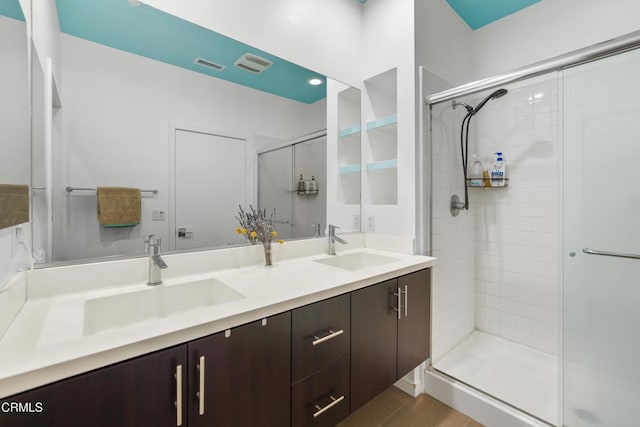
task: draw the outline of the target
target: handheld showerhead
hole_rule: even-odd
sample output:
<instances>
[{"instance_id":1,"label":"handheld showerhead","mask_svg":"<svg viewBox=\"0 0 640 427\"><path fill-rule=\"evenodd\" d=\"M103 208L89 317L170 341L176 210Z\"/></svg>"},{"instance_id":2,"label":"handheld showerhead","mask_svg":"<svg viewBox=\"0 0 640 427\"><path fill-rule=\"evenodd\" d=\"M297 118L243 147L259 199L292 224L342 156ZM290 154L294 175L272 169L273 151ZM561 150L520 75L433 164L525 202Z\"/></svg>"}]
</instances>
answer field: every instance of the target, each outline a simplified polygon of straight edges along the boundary
<instances>
[{"instance_id":1,"label":"handheld showerhead","mask_svg":"<svg viewBox=\"0 0 640 427\"><path fill-rule=\"evenodd\" d=\"M505 95L508 91L505 89L498 89L492 93L480 102L470 113L474 115L483 108L486 103L490 100L499 98Z\"/></svg>"}]
</instances>

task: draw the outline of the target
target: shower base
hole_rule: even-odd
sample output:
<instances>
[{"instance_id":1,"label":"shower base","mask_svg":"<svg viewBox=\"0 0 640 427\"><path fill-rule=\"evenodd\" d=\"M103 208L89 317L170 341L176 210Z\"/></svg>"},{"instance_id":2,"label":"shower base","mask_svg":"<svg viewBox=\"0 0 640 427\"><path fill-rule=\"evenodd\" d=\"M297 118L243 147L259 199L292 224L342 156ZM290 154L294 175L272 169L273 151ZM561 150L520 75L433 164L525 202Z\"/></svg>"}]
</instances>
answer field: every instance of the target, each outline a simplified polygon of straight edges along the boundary
<instances>
[{"instance_id":1,"label":"shower base","mask_svg":"<svg viewBox=\"0 0 640 427\"><path fill-rule=\"evenodd\" d=\"M553 425L557 425L558 413L558 358L553 356L484 332L475 331L463 341L434 364L434 368L460 381L539 418Z\"/></svg>"}]
</instances>

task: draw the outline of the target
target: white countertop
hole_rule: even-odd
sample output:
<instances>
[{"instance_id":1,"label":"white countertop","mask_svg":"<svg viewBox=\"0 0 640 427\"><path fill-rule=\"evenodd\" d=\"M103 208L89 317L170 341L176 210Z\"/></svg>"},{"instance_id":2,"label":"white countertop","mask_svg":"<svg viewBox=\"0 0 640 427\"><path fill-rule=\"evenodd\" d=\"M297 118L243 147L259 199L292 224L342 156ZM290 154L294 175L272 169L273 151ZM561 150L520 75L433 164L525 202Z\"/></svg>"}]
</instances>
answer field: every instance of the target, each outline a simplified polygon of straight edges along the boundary
<instances>
[{"instance_id":1,"label":"white countertop","mask_svg":"<svg viewBox=\"0 0 640 427\"><path fill-rule=\"evenodd\" d=\"M28 299L0 342L0 398L8 396L81 373L218 332L307 304L351 291L395 277L433 266L435 258L416 255L409 255L366 248L360 248L340 253L365 252L396 258L397 261L357 271L350 271L312 261L328 255L318 255L279 261L272 267L258 266L220 270L191 276L165 280L165 285L214 277L246 298L214 306L190 309L162 318L140 321L124 327L109 329L90 335L83 335L84 305L87 300L120 292L126 292L147 287L144 282L124 286L102 288Z\"/></svg>"}]
</instances>

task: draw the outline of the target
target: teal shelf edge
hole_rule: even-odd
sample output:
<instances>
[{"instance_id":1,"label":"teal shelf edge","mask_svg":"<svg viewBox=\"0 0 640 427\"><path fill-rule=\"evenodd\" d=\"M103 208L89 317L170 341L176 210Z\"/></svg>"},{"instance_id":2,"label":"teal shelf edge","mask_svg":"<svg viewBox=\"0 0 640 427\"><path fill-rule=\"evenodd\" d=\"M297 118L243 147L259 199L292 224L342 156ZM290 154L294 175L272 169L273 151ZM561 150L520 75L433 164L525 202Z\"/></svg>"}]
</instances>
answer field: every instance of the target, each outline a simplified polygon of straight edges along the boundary
<instances>
[{"instance_id":1,"label":"teal shelf edge","mask_svg":"<svg viewBox=\"0 0 640 427\"><path fill-rule=\"evenodd\" d=\"M397 159L389 159L391 160L387 160L367 163L366 167L367 171L379 170L388 169L392 169L397 168Z\"/></svg>"},{"instance_id":2,"label":"teal shelf edge","mask_svg":"<svg viewBox=\"0 0 640 427\"><path fill-rule=\"evenodd\" d=\"M357 126L350 127L340 130L339 135L341 137L345 137L353 135L358 134L361 132L361 128L358 124Z\"/></svg>"},{"instance_id":3,"label":"teal shelf edge","mask_svg":"<svg viewBox=\"0 0 640 427\"><path fill-rule=\"evenodd\" d=\"M361 165L359 164L354 164L352 165L348 165L342 166L339 168L340 174L360 173L361 169Z\"/></svg>"},{"instance_id":4,"label":"teal shelf edge","mask_svg":"<svg viewBox=\"0 0 640 427\"><path fill-rule=\"evenodd\" d=\"M397 124L397 114L396 114L385 117L369 122L368 122L366 126L367 130L371 130L395 124Z\"/></svg>"}]
</instances>

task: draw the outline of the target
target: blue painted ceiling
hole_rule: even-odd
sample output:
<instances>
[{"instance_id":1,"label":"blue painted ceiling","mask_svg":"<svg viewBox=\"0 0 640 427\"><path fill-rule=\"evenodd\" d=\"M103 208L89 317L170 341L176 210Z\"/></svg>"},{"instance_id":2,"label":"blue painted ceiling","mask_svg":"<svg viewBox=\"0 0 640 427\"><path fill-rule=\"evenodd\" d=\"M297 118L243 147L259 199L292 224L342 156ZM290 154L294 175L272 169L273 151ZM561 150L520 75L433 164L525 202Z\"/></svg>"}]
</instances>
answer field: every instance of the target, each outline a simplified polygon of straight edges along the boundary
<instances>
[{"instance_id":1,"label":"blue painted ceiling","mask_svg":"<svg viewBox=\"0 0 640 427\"><path fill-rule=\"evenodd\" d=\"M235 40L145 5L133 6L126 0L56 0L61 31L67 34L204 74L305 103L312 103L326 97L326 78L312 71ZM273 65L258 75L235 67L234 62L246 52L273 61ZM216 71L193 63L197 57L225 66L224 70ZM312 87L306 81L312 77L320 77L324 84Z\"/></svg>"},{"instance_id":2,"label":"blue painted ceiling","mask_svg":"<svg viewBox=\"0 0 640 427\"><path fill-rule=\"evenodd\" d=\"M467 24L471 29L475 30L536 3L542 0L446 0L448 3Z\"/></svg>"},{"instance_id":3,"label":"blue painted ceiling","mask_svg":"<svg viewBox=\"0 0 640 427\"><path fill-rule=\"evenodd\" d=\"M0 3L0 15L8 17L16 20L25 21L25 17L24 16L20 5L19 4L18 0L2 0Z\"/></svg>"}]
</instances>

